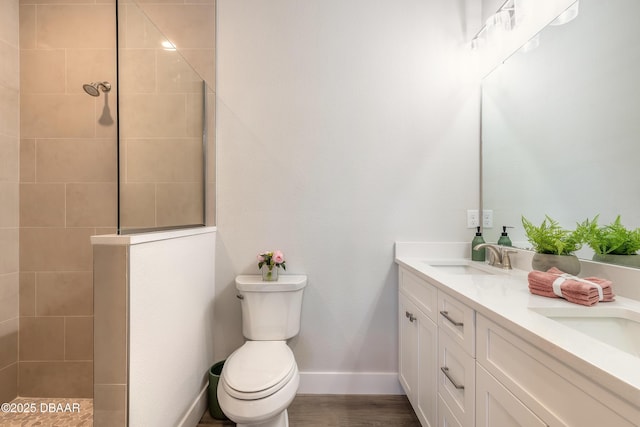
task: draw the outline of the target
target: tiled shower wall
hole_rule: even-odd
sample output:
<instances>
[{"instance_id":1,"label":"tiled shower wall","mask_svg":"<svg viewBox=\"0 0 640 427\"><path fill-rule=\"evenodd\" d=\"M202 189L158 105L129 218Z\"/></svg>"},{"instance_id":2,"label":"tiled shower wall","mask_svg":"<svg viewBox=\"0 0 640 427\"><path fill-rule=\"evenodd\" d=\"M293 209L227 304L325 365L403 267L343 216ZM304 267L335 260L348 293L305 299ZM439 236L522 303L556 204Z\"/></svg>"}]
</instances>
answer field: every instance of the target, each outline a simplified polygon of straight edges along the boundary
<instances>
[{"instance_id":1,"label":"tiled shower wall","mask_svg":"<svg viewBox=\"0 0 640 427\"><path fill-rule=\"evenodd\" d=\"M17 395L18 357L18 300L19 266L18 262L19 190L19 61L18 0L2 0L0 4L0 403L10 401Z\"/></svg>"},{"instance_id":2,"label":"tiled shower wall","mask_svg":"<svg viewBox=\"0 0 640 427\"><path fill-rule=\"evenodd\" d=\"M115 233L117 217L116 82L115 0L77 0L73 2L42 0L20 0L20 75L21 87L20 130L21 134L20 185L20 295L19 395L38 397L91 397L93 392L93 295L91 234ZM83 92L82 85L94 81L110 81L115 88L107 95L92 97Z\"/></svg>"}]
</instances>

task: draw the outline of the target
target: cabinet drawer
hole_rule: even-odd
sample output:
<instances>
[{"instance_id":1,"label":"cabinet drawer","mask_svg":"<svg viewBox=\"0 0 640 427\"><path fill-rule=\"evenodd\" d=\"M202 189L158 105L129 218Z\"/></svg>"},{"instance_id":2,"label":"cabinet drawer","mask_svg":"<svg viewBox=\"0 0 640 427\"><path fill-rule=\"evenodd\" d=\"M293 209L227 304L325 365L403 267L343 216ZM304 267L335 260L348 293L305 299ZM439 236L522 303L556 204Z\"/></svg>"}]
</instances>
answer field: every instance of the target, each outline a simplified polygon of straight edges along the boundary
<instances>
[{"instance_id":1,"label":"cabinet drawer","mask_svg":"<svg viewBox=\"0 0 640 427\"><path fill-rule=\"evenodd\" d=\"M403 268L400 268L399 273L399 290L412 299L412 300L424 314L437 323L437 289L426 281L421 279L415 275Z\"/></svg>"},{"instance_id":2,"label":"cabinet drawer","mask_svg":"<svg viewBox=\"0 0 640 427\"><path fill-rule=\"evenodd\" d=\"M482 367L479 363L476 367L476 427L491 427L498 426L521 427L544 427L547 425L539 418Z\"/></svg>"},{"instance_id":3,"label":"cabinet drawer","mask_svg":"<svg viewBox=\"0 0 640 427\"><path fill-rule=\"evenodd\" d=\"M438 326L466 351L471 357L475 357L475 311L442 291L438 291Z\"/></svg>"},{"instance_id":4,"label":"cabinet drawer","mask_svg":"<svg viewBox=\"0 0 640 427\"><path fill-rule=\"evenodd\" d=\"M438 427L463 427L460 423L455 417L448 406L444 401L440 395L438 401Z\"/></svg>"},{"instance_id":5,"label":"cabinet drawer","mask_svg":"<svg viewBox=\"0 0 640 427\"><path fill-rule=\"evenodd\" d=\"M483 316L478 316L478 348L477 361L484 368L532 411L548 425L626 427L637 426L640 419L640 409L621 399L604 388L602 384L597 384L588 379L589 372L579 373Z\"/></svg>"},{"instance_id":6,"label":"cabinet drawer","mask_svg":"<svg viewBox=\"0 0 640 427\"><path fill-rule=\"evenodd\" d=\"M446 334L440 333L438 337L438 392L457 419L464 426L470 427L474 425L475 415L475 360L450 337Z\"/></svg>"}]
</instances>

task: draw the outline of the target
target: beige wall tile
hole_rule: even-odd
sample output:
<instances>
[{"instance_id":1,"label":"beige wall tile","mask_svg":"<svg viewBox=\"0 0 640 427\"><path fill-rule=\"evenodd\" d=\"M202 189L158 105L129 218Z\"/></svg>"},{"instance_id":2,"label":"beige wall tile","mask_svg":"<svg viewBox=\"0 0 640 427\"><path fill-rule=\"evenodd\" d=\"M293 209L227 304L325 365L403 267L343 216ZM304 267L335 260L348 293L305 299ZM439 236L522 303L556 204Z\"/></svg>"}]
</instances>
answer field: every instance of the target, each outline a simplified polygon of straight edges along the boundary
<instances>
[{"instance_id":1,"label":"beige wall tile","mask_svg":"<svg viewBox=\"0 0 640 427\"><path fill-rule=\"evenodd\" d=\"M0 322L0 369L3 369L12 364L18 361L18 344L19 322L19 318L14 318Z\"/></svg>"},{"instance_id":2,"label":"beige wall tile","mask_svg":"<svg viewBox=\"0 0 640 427\"><path fill-rule=\"evenodd\" d=\"M117 226L117 183L83 183L81 184L66 184L66 222L68 227L111 226Z\"/></svg>"},{"instance_id":3,"label":"beige wall tile","mask_svg":"<svg viewBox=\"0 0 640 427\"><path fill-rule=\"evenodd\" d=\"M20 52L18 47L5 41L0 40L0 85L16 90L20 90Z\"/></svg>"},{"instance_id":4,"label":"beige wall tile","mask_svg":"<svg viewBox=\"0 0 640 427\"><path fill-rule=\"evenodd\" d=\"M35 139L20 139L20 162L19 160L20 167L20 182L35 182L36 169L35 156Z\"/></svg>"},{"instance_id":5,"label":"beige wall tile","mask_svg":"<svg viewBox=\"0 0 640 427\"><path fill-rule=\"evenodd\" d=\"M19 375L20 379L19 390L19 395L26 397L62 397L89 398L93 397L92 382L93 367L92 362L84 361L55 361L35 362L20 361L19 366Z\"/></svg>"},{"instance_id":6,"label":"beige wall tile","mask_svg":"<svg viewBox=\"0 0 640 427\"><path fill-rule=\"evenodd\" d=\"M19 271L19 231L16 227L12 229L8 228L0 228L0 253L3 256L0 256L0 274L14 273L14 272Z\"/></svg>"},{"instance_id":7,"label":"beige wall tile","mask_svg":"<svg viewBox=\"0 0 640 427\"><path fill-rule=\"evenodd\" d=\"M0 3L0 39L18 48L19 40L19 29L18 25L19 21L19 0L5 0Z\"/></svg>"},{"instance_id":8,"label":"beige wall tile","mask_svg":"<svg viewBox=\"0 0 640 427\"><path fill-rule=\"evenodd\" d=\"M67 88L67 93L76 93L85 94L82 87L85 83L106 81L114 85L110 94L115 94L116 72L116 51L113 49L67 49L67 72L66 76Z\"/></svg>"},{"instance_id":9,"label":"beige wall tile","mask_svg":"<svg viewBox=\"0 0 640 427\"><path fill-rule=\"evenodd\" d=\"M36 273L36 285L35 289L36 299L36 316L89 316L93 314L93 280L91 271L85 272L40 272Z\"/></svg>"},{"instance_id":10,"label":"beige wall tile","mask_svg":"<svg viewBox=\"0 0 640 427\"><path fill-rule=\"evenodd\" d=\"M187 113L186 124L187 134L191 137L196 138L198 142L202 145L202 141L204 130L203 116L205 113L205 106L202 92L198 93L190 93L186 95L186 103Z\"/></svg>"},{"instance_id":11,"label":"beige wall tile","mask_svg":"<svg viewBox=\"0 0 640 427\"><path fill-rule=\"evenodd\" d=\"M19 353L19 359L22 361L39 360L64 360L64 317L24 317L20 319L20 327L19 338L20 342Z\"/></svg>"},{"instance_id":12,"label":"beige wall tile","mask_svg":"<svg viewBox=\"0 0 640 427\"><path fill-rule=\"evenodd\" d=\"M215 49L203 49L181 48L180 53L194 69L207 83L211 89L215 90Z\"/></svg>"},{"instance_id":13,"label":"beige wall tile","mask_svg":"<svg viewBox=\"0 0 640 427\"><path fill-rule=\"evenodd\" d=\"M181 94L163 94L159 95L149 94L121 94L122 101L121 106L120 124L121 134L126 138L165 137L187 137L186 126L185 96Z\"/></svg>"},{"instance_id":14,"label":"beige wall tile","mask_svg":"<svg viewBox=\"0 0 640 427\"><path fill-rule=\"evenodd\" d=\"M116 122L117 114L117 101L116 92L117 88L113 84L111 92L101 95L99 100L97 100L95 117L96 125L96 138L111 138L115 141L117 138L117 126Z\"/></svg>"},{"instance_id":15,"label":"beige wall tile","mask_svg":"<svg viewBox=\"0 0 640 427\"><path fill-rule=\"evenodd\" d=\"M19 272L0 275L0 323L14 318L18 318L19 314ZM0 364L0 368L5 365Z\"/></svg>"},{"instance_id":16,"label":"beige wall tile","mask_svg":"<svg viewBox=\"0 0 640 427\"><path fill-rule=\"evenodd\" d=\"M115 48L115 11L114 6L101 4L79 5L59 4L61 5L39 5L36 12L37 38L37 48Z\"/></svg>"},{"instance_id":17,"label":"beige wall tile","mask_svg":"<svg viewBox=\"0 0 640 427\"><path fill-rule=\"evenodd\" d=\"M132 5L126 5L119 10L124 11L123 16L126 16L124 23L119 29L120 33L120 48L162 48L162 42L167 39L160 32L156 26L151 23L147 17L142 13L138 6Z\"/></svg>"},{"instance_id":18,"label":"beige wall tile","mask_svg":"<svg viewBox=\"0 0 640 427\"><path fill-rule=\"evenodd\" d=\"M0 85L0 112L0 135L19 137L20 135L20 122L21 118L20 113L20 97L19 90Z\"/></svg>"},{"instance_id":19,"label":"beige wall tile","mask_svg":"<svg viewBox=\"0 0 640 427\"><path fill-rule=\"evenodd\" d=\"M36 301L35 294L36 272L21 272L19 275L19 312L20 316L35 316L35 307Z\"/></svg>"},{"instance_id":20,"label":"beige wall tile","mask_svg":"<svg viewBox=\"0 0 640 427\"><path fill-rule=\"evenodd\" d=\"M11 136L0 135L0 182L19 182L20 146L19 138Z\"/></svg>"},{"instance_id":21,"label":"beige wall tile","mask_svg":"<svg viewBox=\"0 0 640 427\"><path fill-rule=\"evenodd\" d=\"M202 93L202 79L182 57L177 51L170 51L160 49L156 51L157 60L156 58L157 91L159 93Z\"/></svg>"},{"instance_id":22,"label":"beige wall tile","mask_svg":"<svg viewBox=\"0 0 640 427\"><path fill-rule=\"evenodd\" d=\"M25 184L20 184L20 223L22 227L65 227L65 184L35 183L27 183Z\"/></svg>"},{"instance_id":23,"label":"beige wall tile","mask_svg":"<svg viewBox=\"0 0 640 427\"><path fill-rule=\"evenodd\" d=\"M157 185L157 222L158 226L184 225L188 224L201 224L204 222L203 213L203 188L201 183L168 183Z\"/></svg>"},{"instance_id":24,"label":"beige wall tile","mask_svg":"<svg viewBox=\"0 0 640 427\"><path fill-rule=\"evenodd\" d=\"M127 309L126 305L127 293L127 248L122 246L94 246L94 346L95 384L125 384L127 380Z\"/></svg>"},{"instance_id":25,"label":"beige wall tile","mask_svg":"<svg viewBox=\"0 0 640 427\"><path fill-rule=\"evenodd\" d=\"M77 228L73 229L55 228L20 228L20 261L21 271L91 271L92 259L90 237L93 233L93 228Z\"/></svg>"},{"instance_id":26,"label":"beige wall tile","mask_svg":"<svg viewBox=\"0 0 640 427\"><path fill-rule=\"evenodd\" d=\"M21 90L23 94L63 94L66 90L65 80L66 68L65 50L61 49L43 50L45 49L31 50L23 49L20 54L20 78Z\"/></svg>"},{"instance_id":27,"label":"beige wall tile","mask_svg":"<svg viewBox=\"0 0 640 427\"><path fill-rule=\"evenodd\" d=\"M171 40L179 50L183 47L194 48L215 48L215 8L213 5L201 4L191 4L187 5L173 4L159 4L145 3L140 5L160 30L164 34Z\"/></svg>"},{"instance_id":28,"label":"beige wall tile","mask_svg":"<svg viewBox=\"0 0 640 427\"><path fill-rule=\"evenodd\" d=\"M120 87L123 92L152 93L156 91L156 64L155 49L122 49L119 60L120 72Z\"/></svg>"},{"instance_id":29,"label":"beige wall tile","mask_svg":"<svg viewBox=\"0 0 640 427\"><path fill-rule=\"evenodd\" d=\"M21 49L34 49L36 46L36 5L23 5L21 0L21 4L19 8L19 30L20 38L19 43Z\"/></svg>"},{"instance_id":30,"label":"beige wall tile","mask_svg":"<svg viewBox=\"0 0 640 427\"><path fill-rule=\"evenodd\" d=\"M117 182L117 148L115 140L102 139L98 140L38 140L36 149L37 177L38 182Z\"/></svg>"},{"instance_id":31,"label":"beige wall tile","mask_svg":"<svg viewBox=\"0 0 640 427\"><path fill-rule=\"evenodd\" d=\"M47 94L23 94L21 98L20 113L20 130L22 138L90 138L95 136L95 118L96 98L83 94L57 94L53 95Z\"/></svg>"},{"instance_id":32,"label":"beige wall tile","mask_svg":"<svg viewBox=\"0 0 640 427\"><path fill-rule=\"evenodd\" d=\"M94 400L93 404L94 416L94 427L126 427L127 389L125 385L116 385L98 384L94 386Z\"/></svg>"},{"instance_id":33,"label":"beige wall tile","mask_svg":"<svg viewBox=\"0 0 640 427\"><path fill-rule=\"evenodd\" d=\"M203 156L202 139L172 138L170 139L148 139L130 140L127 145L127 176L128 182L174 182L197 181L202 179Z\"/></svg>"},{"instance_id":34,"label":"beige wall tile","mask_svg":"<svg viewBox=\"0 0 640 427\"><path fill-rule=\"evenodd\" d=\"M15 398L18 394L18 363L15 363L3 369L0 369L0 402L9 402Z\"/></svg>"},{"instance_id":35,"label":"beige wall tile","mask_svg":"<svg viewBox=\"0 0 640 427\"><path fill-rule=\"evenodd\" d=\"M125 183L121 185L120 194L120 224L122 228L147 228L156 226L155 213L155 184L143 183Z\"/></svg>"},{"instance_id":36,"label":"beige wall tile","mask_svg":"<svg viewBox=\"0 0 640 427\"><path fill-rule=\"evenodd\" d=\"M67 317L65 320L65 360L93 360L93 317Z\"/></svg>"},{"instance_id":37,"label":"beige wall tile","mask_svg":"<svg viewBox=\"0 0 640 427\"><path fill-rule=\"evenodd\" d=\"M16 182L0 182L0 227L19 227L19 209L17 209L20 200L19 193L19 184Z\"/></svg>"}]
</instances>

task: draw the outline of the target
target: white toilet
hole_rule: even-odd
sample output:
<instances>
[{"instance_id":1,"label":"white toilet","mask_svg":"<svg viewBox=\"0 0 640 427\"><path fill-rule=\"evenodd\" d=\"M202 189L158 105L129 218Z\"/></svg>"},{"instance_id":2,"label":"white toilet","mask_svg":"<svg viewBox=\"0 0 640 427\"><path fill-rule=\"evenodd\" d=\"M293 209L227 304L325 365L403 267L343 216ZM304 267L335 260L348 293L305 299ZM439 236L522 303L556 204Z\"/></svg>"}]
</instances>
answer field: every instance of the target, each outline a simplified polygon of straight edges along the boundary
<instances>
[{"instance_id":1,"label":"white toilet","mask_svg":"<svg viewBox=\"0 0 640 427\"><path fill-rule=\"evenodd\" d=\"M236 278L237 297L241 300L243 334L247 341L227 358L218 383L217 394L220 407L227 417L236 423L238 427L246 426L261 427L284 427L289 425L288 420L287 408L294 398L299 384L299 373L293 353L286 343L288 339L297 335L299 331L303 291L307 283L307 277L303 275L281 275L277 282L263 282L261 276L243 275Z\"/></svg>"}]
</instances>

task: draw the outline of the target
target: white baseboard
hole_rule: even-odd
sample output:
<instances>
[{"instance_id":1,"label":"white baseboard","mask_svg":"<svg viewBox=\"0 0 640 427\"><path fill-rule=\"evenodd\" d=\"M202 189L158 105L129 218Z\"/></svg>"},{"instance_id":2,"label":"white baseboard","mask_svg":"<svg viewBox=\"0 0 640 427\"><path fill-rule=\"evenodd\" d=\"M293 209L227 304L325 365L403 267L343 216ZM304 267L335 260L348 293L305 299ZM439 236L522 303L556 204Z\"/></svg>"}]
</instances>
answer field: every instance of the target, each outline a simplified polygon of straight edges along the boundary
<instances>
[{"instance_id":1,"label":"white baseboard","mask_svg":"<svg viewBox=\"0 0 640 427\"><path fill-rule=\"evenodd\" d=\"M346 372L300 372L300 384L297 393L300 394L379 394L396 395L405 394L398 380L398 374L395 372L366 372L362 373Z\"/></svg>"},{"instance_id":2,"label":"white baseboard","mask_svg":"<svg viewBox=\"0 0 640 427\"><path fill-rule=\"evenodd\" d=\"M178 425L180 427L193 427L198 425L201 419L205 412L208 408L208 384L204 386L204 387L198 395L194 402L192 404L187 412Z\"/></svg>"}]
</instances>

